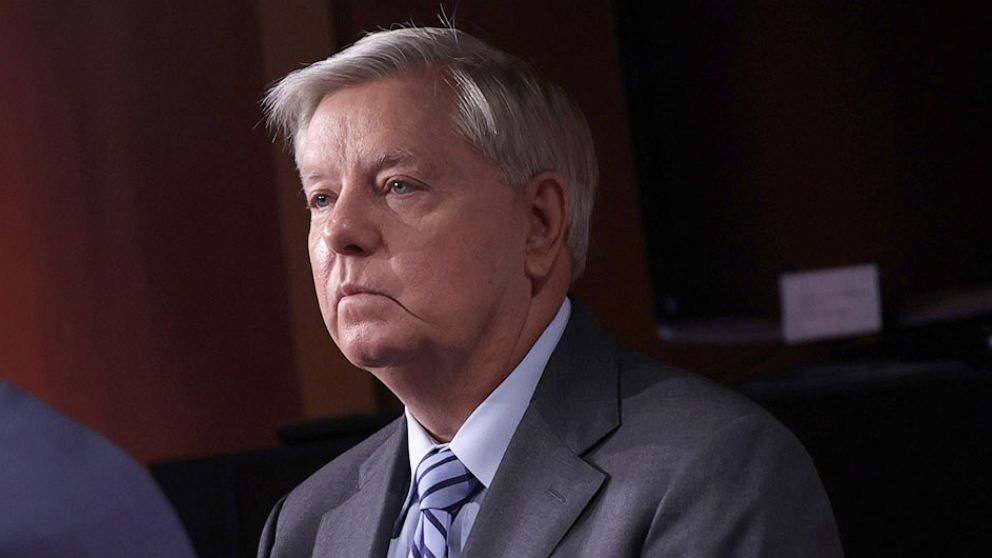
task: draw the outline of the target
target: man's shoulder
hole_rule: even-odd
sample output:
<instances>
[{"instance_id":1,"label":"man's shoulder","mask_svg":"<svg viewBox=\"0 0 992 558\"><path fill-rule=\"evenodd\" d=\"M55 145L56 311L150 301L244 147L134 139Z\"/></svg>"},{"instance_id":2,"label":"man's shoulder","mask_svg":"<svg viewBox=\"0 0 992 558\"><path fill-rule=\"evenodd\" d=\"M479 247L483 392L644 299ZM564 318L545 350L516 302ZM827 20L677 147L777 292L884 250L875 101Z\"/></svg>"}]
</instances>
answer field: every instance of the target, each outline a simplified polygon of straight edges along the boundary
<instances>
[{"instance_id":1,"label":"man's shoulder","mask_svg":"<svg viewBox=\"0 0 992 558\"><path fill-rule=\"evenodd\" d=\"M608 434L598 448L623 452L623 446L635 445L641 451L655 451L668 460L674 455L687 458L703 448L713 448L714 437L733 428L753 427L765 436L789 438L791 434L760 406L744 396L706 377L676 368L615 343L580 304L574 304L572 318L559 346L557 357L550 360L536 398L542 411L552 411L557 429L571 435L577 419L590 414L590 406L599 408L593 415L604 417L604 425L615 412L618 426ZM582 406L573 401L586 401Z\"/></svg>"},{"instance_id":2,"label":"man's shoulder","mask_svg":"<svg viewBox=\"0 0 992 558\"><path fill-rule=\"evenodd\" d=\"M314 542L321 520L325 513L338 507L358 491L364 466L377 451L381 450L404 425L402 416L323 466L290 492L274 509L263 535L262 549L271 544L274 532L278 530L281 545L292 550L291 555L306 551L307 556Z\"/></svg>"},{"instance_id":3,"label":"man's shoulder","mask_svg":"<svg viewBox=\"0 0 992 558\"><path fill-rule=\"evenodd\" d=\"M335 458L319 469L289 493L283 506L284 514L287 510L317 506L325 511L336 502L343 501L358 488L362 466L366 463L370 456L380 449L404 425L402 417L393 421L372 435Z\"/></svg>"},{"instance_id":4,"label":"man's shoulder","mask_svg":"<svg viewBox=\"0 0 992 558\"><path fill-rule=\"evenodd\" d=\"M604 452L623 452L625 448L636 447L667 466L662 467L675 476L680 468L719 465L761 474L761 467L755 467L755 460L770 459L785 459L802 466L812 468L808 455L794 434L761 406L739 393L704 376L675 368L639 354L621 350L619 356L619 381L620 425L603 444Z\"/></svg>"},{"instance_id":5,"label":"man's shoulder","mask_svg":"<svg viewBox=\"0 0 992 558\"><path fill-rule=\"evenodd\" d=\"M618 353L619 377L619 394L624 422L627 426L643 426L660 436L693 439L707 438L713 433L735 423L750 421L771 425L779 424L767 411L748 398L709 378L673 367L641 354L621 349Z\"/></svg>"},{"instance_id":6,"label":"man's shoulder","mask_svg":"<svg viewBox=\"0 0 992 558\"><path fill-rule=\"evenodd\" d=\"M641 355L621 349L617 350L619 417L617 426L583 457L610 477L610 487L602 492L592 513L608 524L626 521L644 534L642 550L657 549L659 555L680 555L694 548L707 555L718 555L730 547L761 549L759 555L780 555L783 549L817 548L808 555L840 556L836 530L828 501L811 460L796 437L772 415L746 397L703 376L677 369Z\"/></svg>"}]
</instances>

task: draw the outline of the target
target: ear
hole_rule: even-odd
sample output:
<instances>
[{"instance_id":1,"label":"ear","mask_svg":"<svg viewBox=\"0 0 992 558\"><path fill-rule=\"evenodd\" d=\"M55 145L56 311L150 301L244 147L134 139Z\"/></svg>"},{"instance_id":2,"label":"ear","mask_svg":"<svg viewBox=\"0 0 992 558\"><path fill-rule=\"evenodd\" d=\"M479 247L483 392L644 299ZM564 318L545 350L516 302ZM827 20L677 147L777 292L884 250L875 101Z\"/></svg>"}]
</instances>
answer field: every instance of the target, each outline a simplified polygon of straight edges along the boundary
<instances>
[{"instance_id":1,"label":"ear","mask_svg":"<svg viewBox=\"0 0 992 558\"><path fill-rule=\"evenodd\" d=\"M557 172L545 171L534 176L526 185L526 198L529 203L529 231L526 244L526 273L531 280L540 283L550 274L560 257L564 256L567 219L569 208L569 194L564 180Z\"/></svg>"}]
</instances>

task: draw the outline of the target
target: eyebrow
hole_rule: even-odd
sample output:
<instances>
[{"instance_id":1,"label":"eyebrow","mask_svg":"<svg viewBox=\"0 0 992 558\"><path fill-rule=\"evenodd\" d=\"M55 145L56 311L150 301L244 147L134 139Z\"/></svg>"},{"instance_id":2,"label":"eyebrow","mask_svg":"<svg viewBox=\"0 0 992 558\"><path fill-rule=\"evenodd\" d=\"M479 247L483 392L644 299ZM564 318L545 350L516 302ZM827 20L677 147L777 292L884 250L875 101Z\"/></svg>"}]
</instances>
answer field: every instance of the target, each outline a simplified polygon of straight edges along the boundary
<instances>
[{"instance_id":1,"label":"eyebrow","mask_svg":"<svg viewBox=\"0 0 992 558\"><path fill-rule=\"evenodd\" d=\"M375 173L391 167L407 164L424 172L431 175L435 169L434 166L415 157L412 151L403 148L392 150L381 153L373 159L371 169ZM308 181L318 180L324 178L325 174L319 170L314 169L304 173L300 172L300 181L305 184Z\"/></svg>"},{"instance_id":2,"label":"eyebrow","mask_svg":"<svg viewBox=\"0 0 992 558\"><path fill-rule=\"evenodd\" d=\"M413 158L413 154L408 150L404 149L392 151L382 153L377 156L374 162L374 168L378 170L403 163Z\"/></svg>"},{"instance_id":3,"label":"eyebrow","mask_svg":"<svg viewBox=\"0 0 992 558\"><path fill-rule=\"evenodd\" d=\"M392 151L388 151L380 154L374 160L373 172L380 172L387 169L400 166L408 168L422 179L431 180L439 175L440 170L431 158L418 156L412 151L403 148Z\"/></svg>"},{"instance_id":4,"label":"eyebrow","mask_svg":"<svg viewBox=\"0 0 992 558\"><path fill-rule=\"evenodd\" d=\"M308 180L313 180L323 178L324 175L320 172L316 171L311 171L304 173L300 173L300 180L305 183Z\"/></svg>"}]
</instances>

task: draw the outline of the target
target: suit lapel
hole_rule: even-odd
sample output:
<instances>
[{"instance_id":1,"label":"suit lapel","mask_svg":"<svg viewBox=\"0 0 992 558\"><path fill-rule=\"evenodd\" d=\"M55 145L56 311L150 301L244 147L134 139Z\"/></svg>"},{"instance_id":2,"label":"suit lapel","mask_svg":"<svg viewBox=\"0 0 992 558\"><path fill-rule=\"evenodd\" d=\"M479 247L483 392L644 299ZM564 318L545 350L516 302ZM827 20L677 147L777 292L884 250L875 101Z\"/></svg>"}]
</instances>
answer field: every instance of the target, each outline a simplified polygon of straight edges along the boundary
<instances>
[{"instance_id":1,"label":"suit lapel","mask_svg":"<svg viewBox=\"0 0 992 558\"><path fill-rule=\"evenodd\" d=\"M318 558L341 556L379 558L386 555L395 519L407 493L410 481L405 418L395 422L395 431L379 449L372 453L359 469L359 488L347 501L323 515L311 557Z\"/></svg>"},{"instance_id":2,"label":"suit lapel","mask_svg":"<svg viewBox=\"0 0 992 558\"><path fill-rule=\"evenodd\" d=\"M514 468L501 468L484 500L480 514L476 520L463 555L467 558L480 556L491 557L545 557L549 555L602 484L605 475L575 456L547 427L536 413L529 412L520 423L526 436L516 435L502 462L514 462Z\"/></svg>"},{"instance_id":3,"label":"suit lapel","mask_svg":"<svg viewBox=\"0 0 992 558\"><path fill-rule=\"evenodd\" d=\"M550 555L606 479L606 475L580 457L619 425L617 364L613 344L578 304L573 304L572 316L564 334L547 366L529 407L517 429L485 498L480 513L473 526L464 554L465 558L507 556L546 557Z\"/></svg>"}]
</instances>

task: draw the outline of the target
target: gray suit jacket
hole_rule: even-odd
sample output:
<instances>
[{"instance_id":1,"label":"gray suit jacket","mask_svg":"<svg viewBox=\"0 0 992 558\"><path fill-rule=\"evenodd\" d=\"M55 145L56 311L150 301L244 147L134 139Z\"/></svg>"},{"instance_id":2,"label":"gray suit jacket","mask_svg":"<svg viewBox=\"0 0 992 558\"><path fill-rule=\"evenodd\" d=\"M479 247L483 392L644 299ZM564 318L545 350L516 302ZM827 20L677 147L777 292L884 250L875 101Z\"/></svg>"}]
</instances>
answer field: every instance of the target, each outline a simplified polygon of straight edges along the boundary
<instances>
[{"instance_id":1,"label":"gray suit jacket","mask_svg":"<svg viewBox=\"0 0 992 558\"><path fill-rule=\"evenodd\" d=\"M617 347L577 303L565 332L550 361L492 483L465 547L465 557L616 557L625 556L718 557L732 556L831 557L842 556L831 508L809 457L793 435L755 404L700 377L679 371ZM410 480L405 425L401 418L327 465L294 490L275 507L262 534L259 557L383 557Z\"/></svg>"}]
</instances>

